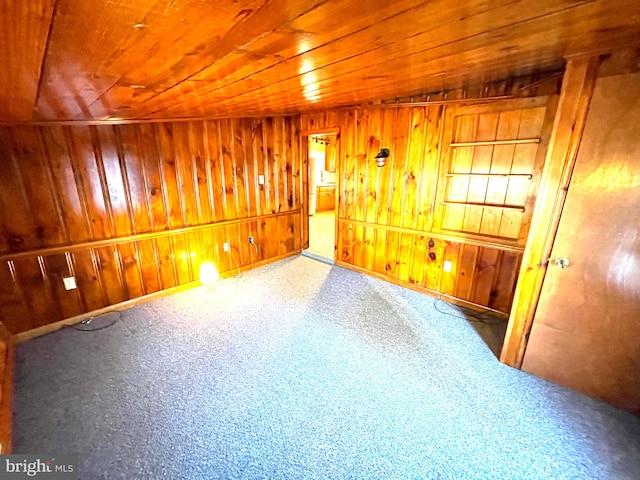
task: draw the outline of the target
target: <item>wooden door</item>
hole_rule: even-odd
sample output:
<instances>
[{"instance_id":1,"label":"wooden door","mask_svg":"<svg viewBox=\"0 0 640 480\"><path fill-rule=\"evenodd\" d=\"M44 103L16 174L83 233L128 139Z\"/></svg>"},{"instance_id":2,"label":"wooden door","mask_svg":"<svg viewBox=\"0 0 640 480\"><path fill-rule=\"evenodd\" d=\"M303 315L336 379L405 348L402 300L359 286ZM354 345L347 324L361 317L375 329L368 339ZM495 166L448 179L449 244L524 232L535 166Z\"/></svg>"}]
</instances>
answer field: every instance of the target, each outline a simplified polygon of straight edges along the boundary
<instances>
[{"instance_id":1,"label":"wooden door","mask_svg":"<svg viewBox=\"0 0 640 480\"><path fill-rule=\"evenodd\" d=\"M624 409L640 413L640 74L598 78L571 181L525 355L522 368L526 371L608 402ZM566 269L555 266L555 260L564 257L570 262Z\"/></svg>"}]
</instances>

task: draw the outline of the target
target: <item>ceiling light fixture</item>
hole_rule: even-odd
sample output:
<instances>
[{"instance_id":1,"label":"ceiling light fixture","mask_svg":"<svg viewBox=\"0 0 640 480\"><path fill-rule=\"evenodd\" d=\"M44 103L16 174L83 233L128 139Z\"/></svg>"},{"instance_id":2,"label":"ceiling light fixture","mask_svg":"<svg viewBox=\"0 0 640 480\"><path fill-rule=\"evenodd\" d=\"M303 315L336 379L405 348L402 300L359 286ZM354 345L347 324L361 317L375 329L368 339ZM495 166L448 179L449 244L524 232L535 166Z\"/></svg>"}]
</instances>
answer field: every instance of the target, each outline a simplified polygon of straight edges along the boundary
<instances>
[{"instance_id":1,"label":"ceiling light fixture","mask_svg":"<svg viewBox=\"0 0 640 480\"><path fill-rule=\"evenodd\" d=\"M137 23L133 25L133 28L140 29L144 28L146 25L143 23Z\"/></svg>"},{"instance_id":2,"label":"ceiling light fixture","mask_svg":"<svg viewBox=\"0 0 640 480\"><path fill-rule=\"evenodd\" d=\"M146 89L146 86L142 85L129 85L129 88L134 89Z\"/></svg>"}]
</instances>

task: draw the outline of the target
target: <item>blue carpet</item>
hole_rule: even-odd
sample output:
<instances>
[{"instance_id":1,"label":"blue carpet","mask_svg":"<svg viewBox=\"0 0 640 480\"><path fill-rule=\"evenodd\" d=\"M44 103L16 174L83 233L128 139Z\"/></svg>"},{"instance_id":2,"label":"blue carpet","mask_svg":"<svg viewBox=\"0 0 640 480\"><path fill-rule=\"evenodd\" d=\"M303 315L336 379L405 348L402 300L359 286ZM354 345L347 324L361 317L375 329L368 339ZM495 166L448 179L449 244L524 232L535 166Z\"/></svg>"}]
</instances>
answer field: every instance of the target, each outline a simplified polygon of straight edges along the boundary
<instances>
[{"instance_id":1,"label":"blue carpet","mask_svg":"<svg viewBox=\"0 0 640 480\"><path fill-rule=\"evenodd\" d=\"M300 256L252 271L238 278L224 280L213 287L201 287L126 310L116 325L93 334L66 329L20 344L17 349L14 412L14 449L16 453L79 454L81 479L608 479L636 479L640 470L640 420L632 415L500 364L467 321L439 313L432 307L435 299L376 279ZM95 326L114 320L111 314L95 319Z\"/></svg>"}]
</instances>

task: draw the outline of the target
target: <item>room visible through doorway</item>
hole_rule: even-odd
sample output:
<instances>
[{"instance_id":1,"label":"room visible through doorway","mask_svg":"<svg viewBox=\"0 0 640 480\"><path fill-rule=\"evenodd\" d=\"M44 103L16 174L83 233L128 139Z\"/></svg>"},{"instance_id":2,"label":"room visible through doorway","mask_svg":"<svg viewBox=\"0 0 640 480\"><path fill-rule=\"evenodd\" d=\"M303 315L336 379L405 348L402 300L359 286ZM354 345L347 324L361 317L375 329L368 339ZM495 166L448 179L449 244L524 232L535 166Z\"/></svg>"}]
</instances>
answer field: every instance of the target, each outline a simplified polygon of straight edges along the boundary
<instances>
[{"instance_id":1,"label":"room visible through doorway","mask_svg":"<svg viewBox=\"0 0 640 480\"><path fill-rule=\"evenodd\" d=\"M308 184L309 188L309 247L305 252L332 262L334 261L336 212L336 172L338 152L338 138L336 134L313 134L308 137L309 174Z\"/></svg>"}]
</instances>

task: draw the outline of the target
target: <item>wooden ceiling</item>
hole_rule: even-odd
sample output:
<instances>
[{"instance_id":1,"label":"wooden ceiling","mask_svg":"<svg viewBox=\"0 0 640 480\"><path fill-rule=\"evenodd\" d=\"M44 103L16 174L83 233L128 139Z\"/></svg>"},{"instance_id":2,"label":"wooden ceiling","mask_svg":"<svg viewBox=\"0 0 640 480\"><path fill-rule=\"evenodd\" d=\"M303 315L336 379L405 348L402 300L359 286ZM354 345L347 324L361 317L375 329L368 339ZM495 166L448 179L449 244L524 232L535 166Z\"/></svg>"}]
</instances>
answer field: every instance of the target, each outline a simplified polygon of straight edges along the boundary
<instances>
[{"instance_id":1,"label":"wooden ceiling","mask_svg":"<svg viewBox=\"0 0 640 480\"><path fill-rule=\"evenodd\" d=\"M632 0L243 0L3 0L0 6L0 121L143 119L191 117L229 117L293 113L433 92L534 72L561 68L566 57L589 53L601 53L640 44L640 1Z\"/></svg>"}]
</instances>

